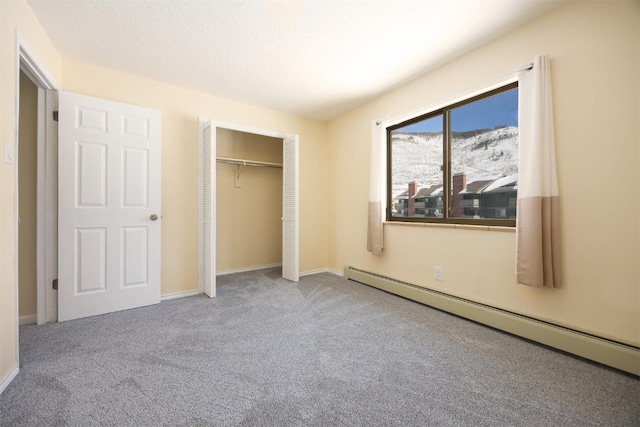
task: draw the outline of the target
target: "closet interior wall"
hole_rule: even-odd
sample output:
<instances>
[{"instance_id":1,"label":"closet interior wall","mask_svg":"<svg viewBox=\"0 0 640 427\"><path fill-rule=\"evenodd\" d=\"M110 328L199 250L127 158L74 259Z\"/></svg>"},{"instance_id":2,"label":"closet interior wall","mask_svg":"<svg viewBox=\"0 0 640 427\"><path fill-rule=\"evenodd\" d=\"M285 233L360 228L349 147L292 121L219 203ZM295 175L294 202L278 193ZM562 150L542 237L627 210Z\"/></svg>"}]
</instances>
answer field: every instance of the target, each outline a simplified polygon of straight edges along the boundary
<instances>
[{"instance_id":1,"label":"closet interior wall","mask_svg":"<svg viewBox=\"0 0 640 427\"><path fill-rule=\"evenodd\" d=\"M282 264L282 193L283 185L281 168L249 166L240 166L217 161L216 184L216 264L218 274L242 270L278 265ZM218 128L216 134L217 145L216 157L231 158L282 164L283 158L283 139Z\"/></svg>"}]
</instances>

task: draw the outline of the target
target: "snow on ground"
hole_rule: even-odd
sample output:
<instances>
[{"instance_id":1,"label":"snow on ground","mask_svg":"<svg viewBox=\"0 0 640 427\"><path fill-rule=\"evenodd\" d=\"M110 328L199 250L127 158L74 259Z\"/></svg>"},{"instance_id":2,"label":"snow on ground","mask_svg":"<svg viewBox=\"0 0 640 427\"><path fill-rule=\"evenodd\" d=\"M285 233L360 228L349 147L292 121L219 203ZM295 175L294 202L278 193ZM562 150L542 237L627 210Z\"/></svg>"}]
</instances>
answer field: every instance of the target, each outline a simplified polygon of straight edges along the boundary
<instances>
[{"instance_id":1,"label":"snow on ground","mask_svg":"<svg viewBox=\"0 0 640 427\"><path fill-rule=\"evenodd\" d=\"M505 127L499 129L491 130L464 138L459 134L454 133L452 144L452 173L466 173L468 183L473 181L483 176L517 175L518 151L518 127ZM392 175L394 180L392 184L392 194L397 195L407 190L407 184L412 181L417 181L420 188L428 185L443 184L441 168L443 144L441 133L397 133L392 135Z\"/></svg>"}]
</instances>

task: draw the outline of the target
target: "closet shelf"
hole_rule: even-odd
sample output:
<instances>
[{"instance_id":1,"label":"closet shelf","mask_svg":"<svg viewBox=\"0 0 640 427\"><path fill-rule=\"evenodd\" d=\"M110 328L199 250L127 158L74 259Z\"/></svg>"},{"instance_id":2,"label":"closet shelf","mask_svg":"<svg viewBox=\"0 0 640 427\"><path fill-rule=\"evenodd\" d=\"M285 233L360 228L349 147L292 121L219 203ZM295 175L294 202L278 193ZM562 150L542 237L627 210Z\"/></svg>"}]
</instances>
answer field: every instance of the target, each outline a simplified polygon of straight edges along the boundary
<instances>
[{"instance_id":1,"label":"closet shelf","mask_svg":"<svg viewBox=\"0 0 640 427\"><path fill-rule=\"evenodd\" d=\"M234 158L220 157L216 157L216 161L218 162L238 165L241 166L269 167L277 168L281 168L284 166L281 164L261 161L240 159Z\"/></svg>"}]
</instances>

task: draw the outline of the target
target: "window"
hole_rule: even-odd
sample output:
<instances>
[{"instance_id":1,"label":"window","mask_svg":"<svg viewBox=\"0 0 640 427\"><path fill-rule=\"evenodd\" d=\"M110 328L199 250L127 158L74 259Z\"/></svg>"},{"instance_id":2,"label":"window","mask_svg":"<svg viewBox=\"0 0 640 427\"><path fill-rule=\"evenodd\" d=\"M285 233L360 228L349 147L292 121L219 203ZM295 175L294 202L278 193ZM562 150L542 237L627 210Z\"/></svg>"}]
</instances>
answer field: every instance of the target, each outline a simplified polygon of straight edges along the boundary
<instances>
[{"instance_id":1,"label":"window","mask_svg":"<svg viewBox=\"0 0 640 427\"><path fill-rule=\"evenodd\" d=\"M516 82L387 128L388 179L387 220L515 226L517 187L518 147L518 88Z\"/></svg>"}]
</instances>

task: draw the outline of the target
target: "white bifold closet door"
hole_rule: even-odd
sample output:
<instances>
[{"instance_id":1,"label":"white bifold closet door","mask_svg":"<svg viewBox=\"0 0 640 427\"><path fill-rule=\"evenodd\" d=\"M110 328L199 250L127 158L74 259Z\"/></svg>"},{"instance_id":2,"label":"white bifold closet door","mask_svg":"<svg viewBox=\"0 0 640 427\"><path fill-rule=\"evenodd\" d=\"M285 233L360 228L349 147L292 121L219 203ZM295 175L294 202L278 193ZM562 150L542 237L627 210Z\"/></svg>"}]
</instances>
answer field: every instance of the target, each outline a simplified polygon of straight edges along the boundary
<instances>
[{"instance_id":1,"label":"white bifold closet door","mask_svg":"<svg viewBox=\"0 0 640 427\"><path fill-rule=\"evenodd\" d=\"M282 278L296 282L299 280L299 206L298 196L299 192L298 165L298 135L284 137L283 142L283 191L282 248L283 252L282 257Z\"/></svg>"},{"instance_id":2,"label":"white bifold closet door","mask_svg":"<svg viewBox=\"0 0 640 427\"><path fill-rule=\"evenodd\" d=\"M208 121L202 128L202 141L200 149L201 169L201 256L200 265L202 285L202 290L208 297L216 297L216 157L216 129L212 122Z\"/></svg>"},{"instance_id":3,"label":"white bifold closet door","mask_svg":"<svg viewBox=\"0 0 640 427\"><path fill-rule=\"evenodd\" d=\"M282 219L282 277L295 282L299 281L299 140L297 135L291 135L228 124L221 125L211 120L204 120L200 119L200 190L201 194L200 209L200 277L202 292L211 297L215 297L216 293L216 131L218 127L226 129L283 139L283 196Z\"/></svg>"}]
</instances>

